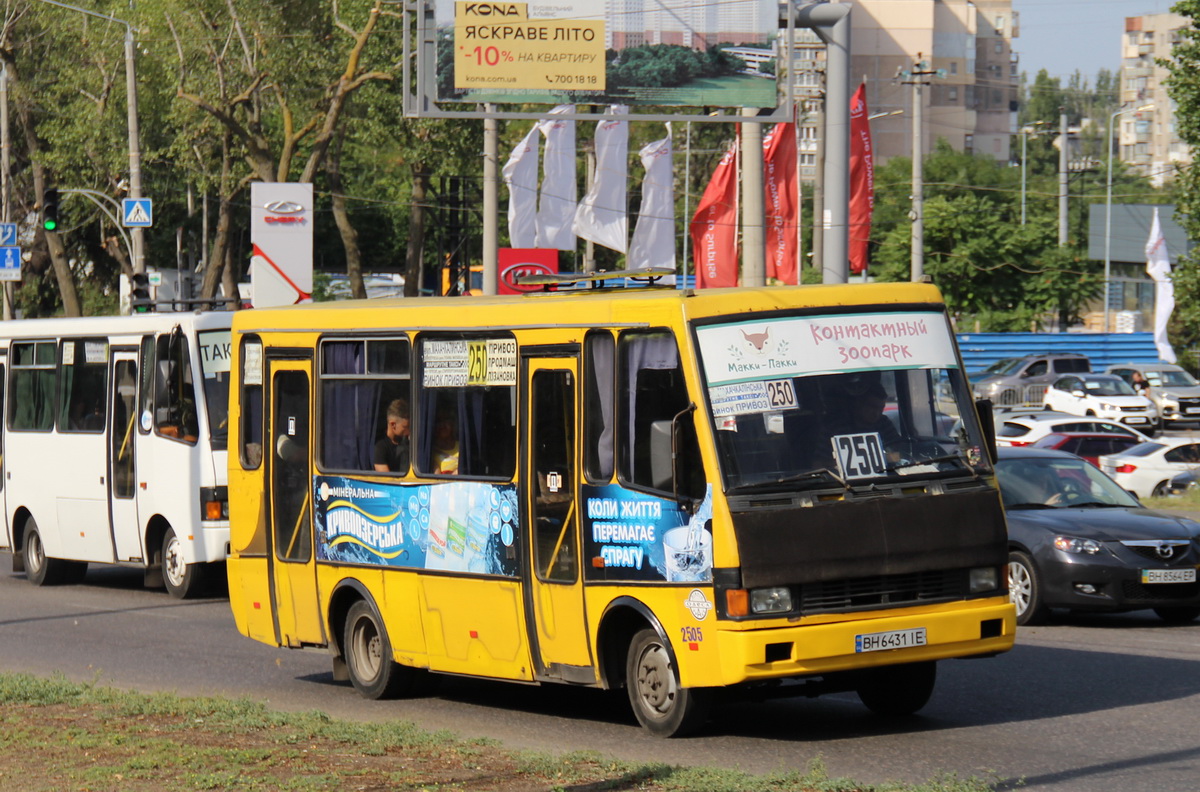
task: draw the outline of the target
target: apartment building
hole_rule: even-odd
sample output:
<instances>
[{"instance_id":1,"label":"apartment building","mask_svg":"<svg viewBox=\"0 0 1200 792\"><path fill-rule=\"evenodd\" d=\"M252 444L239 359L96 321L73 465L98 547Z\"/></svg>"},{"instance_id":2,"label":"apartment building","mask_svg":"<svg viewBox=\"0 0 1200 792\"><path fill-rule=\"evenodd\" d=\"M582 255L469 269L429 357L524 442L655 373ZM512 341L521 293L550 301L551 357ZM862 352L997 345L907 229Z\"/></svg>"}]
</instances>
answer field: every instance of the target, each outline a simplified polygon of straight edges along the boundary
<instances>
[{"instance_id":1,"label":"apartment building","mask_svg":"<svg viewBox=\"0 0 1200 792\"><path fill-rule=\"evenodd\" d=\"M919 81L922 111L922 150L926 155L939 138L945 138L954 149L986 154L1004 162L1010 159L1013 138L1019 74L1012 41L1020 33L1011 0L854 0L851 18L851 80L866 82L868 107L872 117L872 139L879 164L894 156L913 155L913 104L917 91L913 81ZM824 64L823 45L814 37L798 35L796 72L793 85L797 97L820 92ZM812 127L814 141L818 119L812 112L803 117L802 125ZM805 152L802 146L801 172L806 176Z\"/></svg>"},{"instance_id":2,"label":"apartment building","mask_svg":"<svg viewBox=\"0 0 1200 792\"><path fill-rule=\"evenodd\" d=\"M1158 58L1169 58L1180 29L1188 26L1188 20L1176 14L1166 13L1126 18L1121 47L1120 96L1121 107L1133 109L1153 105L1150 109L1120 115L1115 119L1118 159L1131 165L1158 187L1172 179L1176 166L1190 162L1188 147L1179 139L1175 129L1174 106L1166 90L1167 69L1157 63Z\"/></svg>"}]
</instances>

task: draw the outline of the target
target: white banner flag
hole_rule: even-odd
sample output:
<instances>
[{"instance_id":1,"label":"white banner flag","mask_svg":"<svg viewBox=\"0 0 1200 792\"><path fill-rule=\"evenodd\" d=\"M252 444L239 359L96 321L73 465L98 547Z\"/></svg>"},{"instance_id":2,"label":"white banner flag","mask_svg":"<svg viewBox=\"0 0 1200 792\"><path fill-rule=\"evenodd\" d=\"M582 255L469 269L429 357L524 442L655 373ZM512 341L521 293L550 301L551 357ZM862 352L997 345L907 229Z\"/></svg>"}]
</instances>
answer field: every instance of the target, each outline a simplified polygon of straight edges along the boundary
<instances>
[{"instance_id":1,"label":"white banner flag","mask_svg":"<svg viewBox=\"0 0 1200 792\"><path fill-rule=\"evenodd\" d=\"M536 222L537 240L536 247L563 250L575 250L576 242L573 226L577 202L575 132L575 121L551 117L539 122L538 127L546 139L543 160L544 171ZM551 110L552 115L574 112L574 105L561 105Z\"/></svg>"},{"instance_id":2,"label":"white banner flag","mask_svg":"<svg viewBox=\"0 0 1200 792\"><path fill-rule=\"evenodd\" d=\"M642 269L652 267L675 268L675 228L673 182L673 157L670 124L667 124L667 137L651 143L640 150L640 157L645 171L639 215L632 239L627 264L628 269Z\"/></svg>"},{"instance_id":3,"label":"white banner flag","mask_svg":"<svg viewBox=\"0 0 1200 792\"><path fill-rule=\"evenodd\" d=\"M621 120L603 120L597 123L595 138L596 171L591 187L579 205L574 218L574 232L578 236L622 253L627 251L628 222L627 218L628 134L628 122ZM622 115L628 111L628 106L610 106L607 114Z\"/></svg>"},{"instance_id":4,"label":"white banner flag","mask_svg":"<svg viewBox=\"0 0 1200 792\"><path fill-rule=\"evenodd\" d=\"M1168 363L1176 363L1176 357L1167 335L1167 324L1175 304L1172 280L1170 276L1171 267L1165 238L1163 234L1157 208L1155 208L1150 235L1146 245L1147 272L1155 282L1155 299L1154 337L1157 350L1161 360Z\"/></svg>"},{"instance_id":5,"label":"white banner flag","mask_svg":"<svg viewBox=\"0 0 1200 792\"><path fill-rule=\"evenodd\" d=\"M532 248L536 246L536 232L535 227L540 134L537 124L513 150L502 172L503 178L509 190L508 222L510 246L514 248Z\"/></svg>"}]
</instances>

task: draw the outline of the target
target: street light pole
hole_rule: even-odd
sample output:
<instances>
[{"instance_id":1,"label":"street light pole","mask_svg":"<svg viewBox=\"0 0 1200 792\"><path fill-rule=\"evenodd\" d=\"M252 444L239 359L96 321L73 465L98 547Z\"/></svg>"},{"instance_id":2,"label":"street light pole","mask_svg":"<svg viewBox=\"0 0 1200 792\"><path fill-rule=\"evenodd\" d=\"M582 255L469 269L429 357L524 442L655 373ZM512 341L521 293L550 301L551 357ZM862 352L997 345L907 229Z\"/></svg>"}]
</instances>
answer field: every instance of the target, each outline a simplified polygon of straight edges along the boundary
<instances>
[{"instance_id":1,"label":"street light pole","mask_svg":"<svg viewBox=\"0 0 1200 792\"><path fill-rule=\"evenodd\" d=\"M1150 104L1141 107L1119 109L1111 113L1108 121L1106 138L1107 158L1105 217L1104 266L1104 285L1103 289L1104 317L1104 332L1109 332L1110 318L1111 249L1111 223L1113 168L1113 130L1115 119L1119 116L1127 113L1153 109L1154 105Z\"/></svg>"},{"instance_id":2,"label":"street light pole","mask_svg":"<svg viewBox=\"0 0 1200 792\"><path fill-rule=\"evenodd\" d=\"M135 49L132 23L109 15L54 0L39 0L41 2L120 24L126 28L124 45L127 97L127 117L129 160L129 198L143 198L141 176L138 113L135 62ZM134 226L131 230L132 246L132 266L135 274L141 274L145 272L143 228Z\"/></svg>"}]
</instances>

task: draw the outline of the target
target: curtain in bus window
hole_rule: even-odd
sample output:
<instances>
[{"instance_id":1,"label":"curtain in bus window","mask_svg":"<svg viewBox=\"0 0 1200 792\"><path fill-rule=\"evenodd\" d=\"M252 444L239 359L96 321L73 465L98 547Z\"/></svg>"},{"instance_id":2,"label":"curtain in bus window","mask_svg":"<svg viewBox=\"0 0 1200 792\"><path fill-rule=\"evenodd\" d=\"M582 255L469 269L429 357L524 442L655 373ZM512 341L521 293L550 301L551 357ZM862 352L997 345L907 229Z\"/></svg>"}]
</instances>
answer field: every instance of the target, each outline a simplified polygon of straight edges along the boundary
<instances>
[{"instance_id":1,"label":"curtain in bus window","mask_svg":"<svg viewBox=\"0 0 1200 792\"><path fill-rule=\"evenodd\" d=\"M377 439L377 427L382 426L382 383L377 380L326 380L322 383L323 389L321 444L321 460L324 466L334 469L373 470L373 446ZM365 374L364 344L360 341L345 343L328 343L323 346L323 376L343 374Z\"/></svg>"},{"instance_id":2,"label":"curtain in bus window","mask_svg":"<svg viewBox=\"0 0 1200 792\"><path fill-rule=\"evenodd\" d=\"M613 414L614 346L612 335L606 333L591 333L587 339L587 352L585 382L586 409L585 414L585 464L589 478L598 481L610 481L614 472L613 437L614 418Z\"/></svg>"}]
</instances>

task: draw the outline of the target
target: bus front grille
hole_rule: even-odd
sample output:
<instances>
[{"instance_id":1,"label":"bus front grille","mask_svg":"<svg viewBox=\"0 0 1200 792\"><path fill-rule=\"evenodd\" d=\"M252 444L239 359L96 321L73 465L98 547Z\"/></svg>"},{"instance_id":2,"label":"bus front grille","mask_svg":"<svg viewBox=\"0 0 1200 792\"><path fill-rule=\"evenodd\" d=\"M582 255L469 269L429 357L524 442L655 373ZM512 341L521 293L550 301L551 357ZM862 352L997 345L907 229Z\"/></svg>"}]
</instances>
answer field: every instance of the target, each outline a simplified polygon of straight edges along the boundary
<instances>
[{"instance_id":1,"label":"bus front grille","mask_svg":"<svg viewBox=\"0 0 1200 792\"><path fill-rule=\"evenodd\" d=\"M863 578L807 584L800 587L800 610L803 615L834 612L896 607L966 598L968 591L968 570L956 569Z\"/></svg>"}]
</instances>

